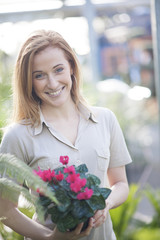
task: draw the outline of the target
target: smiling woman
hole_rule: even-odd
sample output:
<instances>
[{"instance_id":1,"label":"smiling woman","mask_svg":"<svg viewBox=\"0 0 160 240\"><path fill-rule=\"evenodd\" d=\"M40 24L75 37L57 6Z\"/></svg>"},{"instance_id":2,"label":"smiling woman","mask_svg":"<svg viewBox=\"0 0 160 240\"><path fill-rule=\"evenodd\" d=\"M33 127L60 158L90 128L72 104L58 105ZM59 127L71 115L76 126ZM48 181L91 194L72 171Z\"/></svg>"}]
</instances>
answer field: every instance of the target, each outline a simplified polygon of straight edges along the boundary
<instances>
[{"instance_id":1,"label":"smiling woman","mask_svg":"<svg viewBox=\"0 0 160 240\"><path fill-rule=\"evenodd\" d=\"M95 211L89 221L88 227L83 231L84 217L74 230L65 232L60 232L60 223L58 219L52 222L50 215L44 222L45 227L40 224L41 222L35 213L33 220L29 219L18 211L15 205L8 201L4 202L5 224L28 239L41 240L57 240L75 240L83 238L83 240L115 240L116 237L114 233L110 216L109 210L118 206L124 202L128 195L128 184L125 169L125 165L132 161L128 152L122 132L115 116L110 110L105 108L88 106L82 96L80 91L81 73L78 60L73 50L59 33L52 31L46 31L42 30L33 33L24 43L21 49L15 66L13 95L14 99L14 122L7 130L3 137L0 153L9 153L19 158L36 171L39 167L43 170L52 169L59 169L59 156L68 156L71 164L78 167L86 165L90 175L96 175L99 179L100 188L111 188L111 193L105 201L104 208L100 210ZM80 188L76 188L76 192L80 197L79 201L82 201L86 191L84 184ZM95 201L86 199L87 207L95 209ZM98 193L95 187L93 189L93 198L96 198ZM81 171L82 180L76 172L80 183L85 176ZM88 177L82 181L88 186L89 182ZM62 202L67 201L63 194ZM70 210L74 216L74 211ZM93 179L90 179L92 185ZM82 209L84 206L83 201L82 204ZM70 214L68 220L70 220Z\"/></svg>"},{"instance_id":2,"label":"smiling woman","mask_svg":"<svg viewBox=\"0 0 160 240\"><path fill-rule=\"evenodd\" d=\"M79 87L81 79L79 71L79 64L74 52L66 42L61 42L61 37L58 33L54 32L48 32L48 36L45 36L43 41L43 30L42 33L36 33L39 37L38 41L35 36L31 36L27 43L23 45L20 54L18 58L16 67L15 71L14 94L14 101L15 105L14 112L14 118L16 122L23 119L29 119L33 125L40 120L38 112L39 103L41 102L42 106L48 103L48 108L53 102L53 95L55 104L58 104L59 101L63 103L67 100L72 100L77 105L78 98L82 103L84 100L80 94L80 90ZM66 108L66 104L65 107L62 103L62 106ZM69 95L67 96L67 90ZM72 51L71 53L68 51Z\"/></svg>"}]
</instances>

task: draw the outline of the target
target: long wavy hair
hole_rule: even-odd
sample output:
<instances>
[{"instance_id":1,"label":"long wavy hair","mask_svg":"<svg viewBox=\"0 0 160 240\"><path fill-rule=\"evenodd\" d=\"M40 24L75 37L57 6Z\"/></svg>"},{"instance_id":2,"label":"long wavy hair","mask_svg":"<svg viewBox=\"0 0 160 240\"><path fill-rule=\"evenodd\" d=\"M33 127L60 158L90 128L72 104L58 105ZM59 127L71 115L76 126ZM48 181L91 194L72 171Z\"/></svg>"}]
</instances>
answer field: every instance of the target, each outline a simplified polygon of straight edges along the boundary
<instances>
[{"instance_id":1,"label":"long wavy hair","mask_svg":"<svg viewBox=\"0 0 160 240\"><path fill-rule=\"evenodd\" d=\"M49 46L56 47L60 49L64 52L66 58L70 64L70 65L73 70L72 81L71 96L75 104L77 105L81 103L86 106L86 103L80 92L81 78L81 74L79 62L76 55L74 51L60 34L54 31L39 30L33 33L29 37L22 46L20 51L16 62L13 80L13 122L20 122L23 120L28 120L22 122L27 122L32 125L38 124L40 122L39 109L39 100L33 90L32 79L32 74L33 60L35 55Z\"/></svg>"}]
</instances>

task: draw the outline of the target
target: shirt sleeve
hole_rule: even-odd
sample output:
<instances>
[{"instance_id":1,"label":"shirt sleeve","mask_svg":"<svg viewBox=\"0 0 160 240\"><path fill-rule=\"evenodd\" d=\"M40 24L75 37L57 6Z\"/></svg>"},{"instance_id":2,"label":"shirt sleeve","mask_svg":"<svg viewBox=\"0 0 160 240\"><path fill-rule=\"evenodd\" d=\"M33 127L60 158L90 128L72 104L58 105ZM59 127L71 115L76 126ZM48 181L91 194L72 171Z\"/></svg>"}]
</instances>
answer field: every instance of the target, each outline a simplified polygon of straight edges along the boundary
<instances>
[{"instance_id":1,"label":"shirt sleeve","mask_svg":"<svg viewBox=\"0 0 160 240\"><path fill-rule=\"evenodd\" d=\"M111 137L110 146L110 161L109 168L118 167L128 164L132 162L132 160L128 151L124 137L120 126L118 122L116 117L112 111L111 114L111 118L110 123L111 121L110 130Z\"/></svg>"},{"instance_id":2,"label":"shirt sleeve","mask_svg":"<svg viewBox=\"0 0 160 240\"><path fill-rule=\"evenodd\" d=\"M0 153L4 154L8 154L6 153L13 155L19 159L25 162L25 148L22 141L21 140L20 136L21 134L19 130L16 126L11 126L9 127L8 127L3 136L2 141L0 147Z\"/></svg>"}]
</instances>

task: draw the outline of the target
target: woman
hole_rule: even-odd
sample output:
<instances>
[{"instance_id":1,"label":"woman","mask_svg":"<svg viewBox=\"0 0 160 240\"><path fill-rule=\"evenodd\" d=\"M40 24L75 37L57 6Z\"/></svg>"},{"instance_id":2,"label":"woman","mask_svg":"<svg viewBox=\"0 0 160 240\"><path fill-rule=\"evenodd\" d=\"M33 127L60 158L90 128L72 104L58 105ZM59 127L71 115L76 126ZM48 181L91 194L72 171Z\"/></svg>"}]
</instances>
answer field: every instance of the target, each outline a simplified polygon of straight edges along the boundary
<instances>
[{"instance_id":1,"label":"woman","mask_svg":"<svg viewBox=\"0 0 160 240\"><path fill-rule=\"evenodd\" d=\"M110 217L109 210L122 204L127 198L129 190L125 169L125 165L131 162L131 160L124 139L123 135L115 116L111 111L105 108L95 107L88 107L80 93L80 70L78 61L75 54L72 49L64 39L57 32L41 30L35 33L27 39L23 45L19 54L15 69L14 84L13 95L14 93L14 124L8 128L7 132L4 134L1 146L1 153L10 153L16 156L34 169L38 167L45 169L49 167L53 169L59 166L59 155L68 155L70 159L70 164L78 165L82 163L86 163L90 173L97 175L100 178L102 187L110 187L112 192L106 201L106 209L97 211L94 216L90 220L88 228L85 231L81 232L83 224L79 224L73 232L61 233L52 225L50 220L46 221L45 227L40 224L37 219L31 220L19 212L16 207L12 203L1 200L5 211L6 220L3 223L24 236L33 239L74 240L78 239L89 240L116 240Z\"/></svg>"}]
</instances>

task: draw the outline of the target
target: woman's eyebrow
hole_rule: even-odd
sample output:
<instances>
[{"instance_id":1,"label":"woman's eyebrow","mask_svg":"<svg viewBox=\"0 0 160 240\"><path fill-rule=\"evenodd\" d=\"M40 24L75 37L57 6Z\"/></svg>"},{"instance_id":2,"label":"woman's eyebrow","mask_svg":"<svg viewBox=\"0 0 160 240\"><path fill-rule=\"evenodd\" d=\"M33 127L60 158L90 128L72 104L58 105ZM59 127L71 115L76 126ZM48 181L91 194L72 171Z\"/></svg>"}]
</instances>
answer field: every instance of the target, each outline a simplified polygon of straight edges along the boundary
<instances>
[{"instance_id":1,"label":"woman's eyebrow","mask_svg":"<svg viewBox=\"0 0 160 240\"><path fill-rule=\"evenodd\" d=\"M58 64L54 66L53 65L53 69L64 64L61 63L59 64Z\"/></svg>"},{"instance_id":2,"label":"woman's eyebrow","mask_svg":"<svg viewBox=\"0 0 160 240\"><path fill-rule=\"evenodd\" d=\"M39 70L35 70L37 71L32 72L32 74L37 73L42 73L44 71ZM52 67L54 68L51 69L54 69L59 66L60 66L64 65L61 63L59 64L58 64Z\"/></svg>"},{"instance_id":3,"label":"woman's eyebrow","mask_svg":"<svg viewBox=\"0 0 160 240\"><path fill-rule=\"evenodd\" d=\"M37 71L32 72L32 74L37 73L42 73L44 71L39 70L35 70Z\"/></svg>"}]
</instances>

